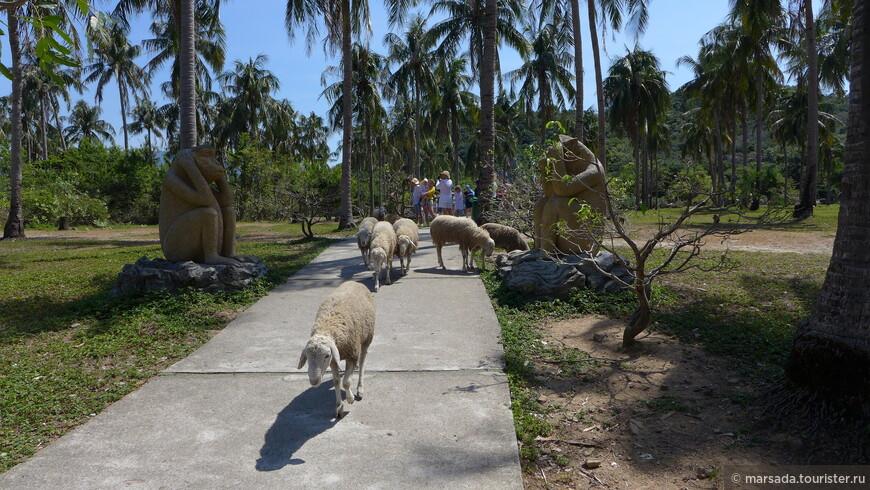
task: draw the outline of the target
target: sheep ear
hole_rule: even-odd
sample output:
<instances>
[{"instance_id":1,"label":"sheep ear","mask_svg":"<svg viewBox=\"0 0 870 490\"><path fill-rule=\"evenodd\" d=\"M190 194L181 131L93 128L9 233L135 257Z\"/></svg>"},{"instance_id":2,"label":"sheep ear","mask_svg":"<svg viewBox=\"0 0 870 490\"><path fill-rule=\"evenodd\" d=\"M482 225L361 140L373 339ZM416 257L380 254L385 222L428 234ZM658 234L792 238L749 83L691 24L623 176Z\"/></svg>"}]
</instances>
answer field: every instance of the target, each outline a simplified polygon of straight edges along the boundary
<instances>
[{"instance_id":1,"label":"sheep ear","mask_svg":"<svg viewBox=\"0 0 870 490\"><path fill-rule=\"evenodd\" d=\"M334 344L330 346L330 347L331 352L334 362L338 363L340 361L340 357L339 352L336 346Z\"/></svg>"},{"instance_id":2,"label":"sheep ear","mask_svg":"<svg viewBox=\"0 0 870 490\"><path fill-rule=\"evenodd\" d=\"M305 351L306 350L303 350L300 357L299 364L298 363L297 369L302 369L304 366L307 360L307 355Z\"/></svg>"},{"instance_id":3,"label":"sheep ear","mask_svg":"<svg viewBox=\"0 0 870 490\"><path fill-rule=\"evenodd\" d=\"M417 245L416 245L412 242L409 243L412 253L416 253L417 249L418 249Z\"/></svg>"}]
</instances>

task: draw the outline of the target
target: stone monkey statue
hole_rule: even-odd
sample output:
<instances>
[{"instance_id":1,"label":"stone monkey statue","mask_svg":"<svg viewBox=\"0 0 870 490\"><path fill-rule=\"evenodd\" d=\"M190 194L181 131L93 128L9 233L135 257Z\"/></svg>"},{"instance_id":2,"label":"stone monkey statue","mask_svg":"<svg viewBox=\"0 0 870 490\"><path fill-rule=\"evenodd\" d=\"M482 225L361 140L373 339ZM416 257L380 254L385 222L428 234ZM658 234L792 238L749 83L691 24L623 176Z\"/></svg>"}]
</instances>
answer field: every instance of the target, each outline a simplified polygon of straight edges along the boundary
<instances>
[{"instance_id":1,"label":"stone monkey statue","mask_svg":"<svg viewBox=\"0 0 870 490\"><path fill-rule=\"evenodd\" d=\"M235 210L232 206L232 196L223 168L216 159L214 149L206 145L178 152L163 178L159 212L159 233L162 250L167 260L175 262L188 261L209 264L235 265L241 262L259 262L256 257L235 254Z\"/></svg>"},{"instance_id":2,"label":"stone monkey statue","mask_svg":"<svg viewBox=\"0 0 870 490\"><path fill-rule=\"evenodd\" d=\"M535 205L534 210L535 247L548 252L571 253L588 252L597 248L589 233L588 225L579 222L576 213L580 209L581 203L586 203L597 213L604 213L606 209L605 198L605 178L594 154L577 139L566 135L559 135L560 147L549 149L546 157L539 161L539 166L542 172L542 184L544 195ZM564 222L567 233L558 233L559 222Z\"/></svg>"}]
</instances>

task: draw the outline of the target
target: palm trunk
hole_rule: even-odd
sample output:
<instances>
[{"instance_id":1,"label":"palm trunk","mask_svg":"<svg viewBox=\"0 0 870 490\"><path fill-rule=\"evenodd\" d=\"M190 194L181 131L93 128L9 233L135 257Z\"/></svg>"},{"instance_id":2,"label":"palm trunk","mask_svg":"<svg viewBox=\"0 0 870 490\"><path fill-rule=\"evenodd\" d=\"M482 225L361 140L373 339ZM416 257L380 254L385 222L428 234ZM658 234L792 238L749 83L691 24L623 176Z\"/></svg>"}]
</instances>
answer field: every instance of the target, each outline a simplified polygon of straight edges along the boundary
<instances>
[{"instance_id":1,"label":"palm trunk","mask_svg":"<svg viewBox=\"0 0 870 490\"><path fill-rule=\"evenodd\" d=\"M798 326L787 373L792 382L840 399L852 400L865 414L870 408L870 311L868 307L866 285L870 279L870 222L867 218L870 214L870 98L864 94L870 84L870 35L867 0L856 0L853 11L852 64L849 113L844 162L841 203L838 228L831 261L823 285L808 321Z\"/></svg>"},{"instance_id":2,"label":"palm trunk","mask_svg":"<svg viewBox=\"0 0 870 490\"><path fill-rule=\"evenodd\" d=\"M418 175L421 170L421 154L420 143L421 121L421 99L419 83L419 77L414 83L415 114L414 145L414 168L412 172L413 175Z\"/></svg>"},{"instance_id":3,"label":"palm trunk","mask_svg":"<svg viewBox=\"0 0 870 490\"><path fill-rule=\"evenodd\" d=\"M41 131L42 147L41 151L42 155L42 160L48 160L48 147L47 124L47 119L46 98L45 94L40 94L40 117Z\"/></svg>"},{"instance_id":4,"label":"palm trunk","mask_svg":"<svg viewBox=\"0 0 870 490\"><path fill-rule=\"evenodd\" d=\"M23 218L21 194L22 189L21 144L22 139L21 106L22 93L21 52L19 37L19 24L16 15L18 7L7 9L7 25L9 33L9 44L11 53L12 65L11 123L10 184L10 206L8 218L5 224L3 238L14 238L25 237Z\"/></svg>"},{"instance_id":5,"label":"palm trunk","mask_svg":"<svg viewBox=\"0 0 870 490\"><path fill-rule=\"evenodd\" d=\"M793 217L800 219L812 217L817 194L818 180L818 155L819 151L818 132L818 91L817 52L812 5L811 0L804 0L805 28L807 40L808 71L807 75L808 99L807 128L807 145L805 177L802 181L800 198L794 210Z\"/></svg>"},{"instance_id":6,"label":"palm trunk","mask_svg":"<svg viewBox=\"0 0 870 490\"><path fill-rule=\"evenodd\" d=\"M352 122L353 103L352 86L352 79L353 75L352 64L350 9L350 0L341 0L342 41L343 91L342 105L343 113L342 162L341 189L341 199L339 229L345 229L352 226L351 177L351 141L353 129Z\"/></svg>"},{"instance_id":7,"label":"palm trunk","mask_svg":"<svg viewBox=\"0 0 870 490\"><path fill-rule=\"evenodd\" d=\"M493 165L494 157L494 97L496 45L497 15L497 0L485 0L484 47L480 72L481 114L481 134L480 139L481 165L479 169L479 184L482 191L478 197L479 214L478 221L483 222L482 215L489 211L494 169Z\"/></svg>"},{"instance_id":8,"label":"palm trunk","mask_svg":"<svg viewBox=\"0 0 870 490\"><path fill-rule=\"evenodd\" d=\"M749 131L748 116L748 101L744 99L744 110L742 114L742 145L743 153L742 157L743 159L743 169L744 175L748 170L748 135Z\"/></svg>"},{"instance_id":9,"label":"palm trunk","mask_svg":"<svg viewBox=\"0 0 870 490\"><path fill-rule=\"evenodd\" d=\"M195 37L195 0L181 0L179 52L180 84L180 149L188 149L197 145L196 107L195 56L196 58Z\"/></svg>"},{"instance_id":10,"label":"palm trunk","mask_svg":"<svg viewBox=\"0 0 870 490\"><path fill-rule=\"evenodd\" d=\"M760 182L760 174L763 150L762 146L763 116L763 98L762 75L762 68L758 67L756 73L756 101L757 105L756 110L756 146L755 150L756 158L756 173L754 187L754 194L750 209L758 209L759 204Z\"/></svg>"},{"instance_id":11,"label":"palm trunk","mask_svg":"<svg viewBox=\"0 0 870 490\"><path fill-rule=\"evenodd\" d=\"M123 83L120 77L116 77L118 80L119 95L120 101L120 106L122 121L122 125L124 137L124 145L125 151L129 150L129 142L127 125L126 112L126 97L125 88Z\"/></svg>"},{"instance_id":12,"label":"palm trunk","mask_svg":"<svg viewBox=\"0 0 870 490\"><path fill-rule=\"evenodd\" d=\"M736 174L737 170L736 155L736 143L738 123L736 115L733 116L732 123L731 159L731 172L729 189L730 187L730 198L732 203L736 201Z\"/></svg>"},{"instance_id":13,"label":"palm trunk","mask_svg":"<svg viewBox=\"0 0 870 490\"><path fill-rule=\"evenodd\" d=\"M598 117L598 158L605 169L607 168L606 157L606 133L605 106L603 86L603 80L597 31L595 4L594 0L587 0L589 19L590 33L595 69L595 73Z\"/></svg>"},{"instance_id":14,"label":"palm trunk","mask_svg":"<svg viewBox=\"0 0 870 490\"><path fill-rule=\"evenodd\" d=\"M451 145L453 149L454 169L455 182L458 184L460 179L461 163L458 151L459 139L459 130L458 117L456 113L456 107L451 107Z\"/></svg>"},{"instance_id":15,"label":"palm trunk","mask_svg":"<svg viewBox=\"0 0 870 490\"><path fill-rule=\"evenodd\" d=\"M374 167L372 155L371 124L370 115L367 111L364 118L366 145L365 153L367 161L369 182L369 194L372 213L375 208L374 183Z\"/></svg>"},{"instance_id":16,"label":"palm trunk","mask_svg":"<svg viewBox=\"0 0 870 490\"><path fill-rule=\"evenodd\" d=\"M584 134L583 99L584 95L583 90L582 40L579 8L579 0L570 0L571 4L572 24L574 43L576 100L575 105L575 134L578 140L584 143Z\"/></svg>"},{"instance_id":17,"label":"palm trunk","mask_svg":"<svg viewBox=\"0 0 870 490\"><path fill-rule=\"evenodd\" d=\"M68 149L66 140L62 131L59 118L59 103L55 101L53 114L56 128L57 128L58 136L60 140L62 150L65 151Z\"/></svg>"}]
</instances>

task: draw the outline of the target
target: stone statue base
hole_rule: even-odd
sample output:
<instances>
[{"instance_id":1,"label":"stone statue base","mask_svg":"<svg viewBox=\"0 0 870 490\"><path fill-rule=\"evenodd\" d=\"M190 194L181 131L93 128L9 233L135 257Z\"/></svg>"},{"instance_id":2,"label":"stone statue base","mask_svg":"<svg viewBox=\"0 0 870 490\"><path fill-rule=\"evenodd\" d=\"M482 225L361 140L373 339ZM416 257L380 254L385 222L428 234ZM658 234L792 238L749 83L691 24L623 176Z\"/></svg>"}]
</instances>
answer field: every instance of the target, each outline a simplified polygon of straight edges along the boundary
<instances>
[{"instance_id":1,"label":"stone statue base","mask_svg":"<svg viewBox=\"0 0 870 490\"><path fill-rule=\"evenodd\" d=\"M591 257L586 254L567 255L555 258L538 249L527 251L515 251L498 256L495 261L497 272L509 290L517 291L530 296L543 297L565 297L575 288L589 288L597 291L616 292L623 290L625 286L601 273L594 264L582 259ZM613 254L605 251L596 255L593 260L603 270L630 284L634 281L629 272L615 261Z\"/></svg>"},{"instance_id":2,"label":"stone statue base","mask_svg":"<svg viewBox=\"0 0 870 490\"><path fill-rule=\"evenodd\" d=\"M182 289L191 288L206 292L216 292L226 290L241 290L257 279L264 276L268 271L261 261L254 263L247 262L236 265L219 265L201 264L190 261L180 262L171 262L161 258L150 260L143 255L135 264L124 265L109 295L125 295L157 290L165 290L178 294Z\"/></svg>"}]
</instances>

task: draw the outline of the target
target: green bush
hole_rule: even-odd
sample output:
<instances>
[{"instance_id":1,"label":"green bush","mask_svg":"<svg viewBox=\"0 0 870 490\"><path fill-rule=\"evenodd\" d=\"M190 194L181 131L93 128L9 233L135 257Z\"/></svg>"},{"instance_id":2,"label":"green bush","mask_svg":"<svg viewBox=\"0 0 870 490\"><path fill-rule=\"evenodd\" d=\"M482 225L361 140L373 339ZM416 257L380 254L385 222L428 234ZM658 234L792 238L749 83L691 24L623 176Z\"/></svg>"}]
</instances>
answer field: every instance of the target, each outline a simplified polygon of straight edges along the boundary
<instances>
[{"instance_id":1,"label":"green bush","mask_svg":"<svg viewBox=\"0 0 870 490\"><path fill-rule=\"evenodd\" d=\"M29 221L33 225L48 225L58 223L58 219L63 216L67 217L70 225L104 226L108 224L109 214L106 204L102 200L88 196L77 189L71 182L60 181L46 187L37 189L27 186L22 193L24 219Z\"/></svg>"}]
</instances>

